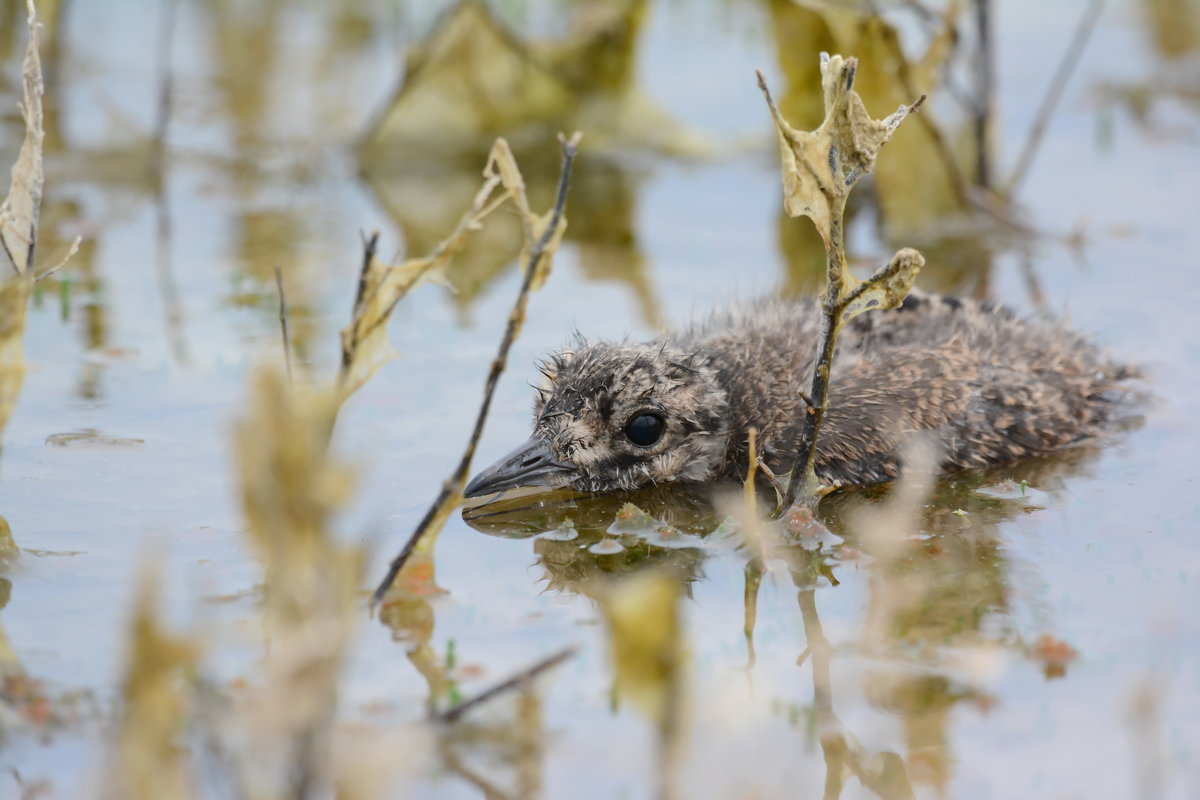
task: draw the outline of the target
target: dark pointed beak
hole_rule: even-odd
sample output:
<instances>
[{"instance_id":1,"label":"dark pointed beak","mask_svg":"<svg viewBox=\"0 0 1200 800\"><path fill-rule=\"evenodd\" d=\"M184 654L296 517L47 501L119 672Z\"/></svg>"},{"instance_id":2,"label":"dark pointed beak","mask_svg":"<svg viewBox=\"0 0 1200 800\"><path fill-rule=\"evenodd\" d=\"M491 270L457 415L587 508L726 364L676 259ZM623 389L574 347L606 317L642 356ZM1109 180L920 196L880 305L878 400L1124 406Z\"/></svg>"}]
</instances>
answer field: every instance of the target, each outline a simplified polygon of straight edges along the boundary
<instances>
[{"instance_id":1,"label":"dark pointed beak","mask_svg":"<svg viewBox=\"0 0 1200 800\"><path fill-rule=\"evenodd\" d=\"M518 448L488 468L479 473L465 488L463 497L472 498L513 488L542 486L559 487L567 485L569 475L574 469L571 465L556 461L548 445L535 436Z\"/></svg>"}]
</instances>

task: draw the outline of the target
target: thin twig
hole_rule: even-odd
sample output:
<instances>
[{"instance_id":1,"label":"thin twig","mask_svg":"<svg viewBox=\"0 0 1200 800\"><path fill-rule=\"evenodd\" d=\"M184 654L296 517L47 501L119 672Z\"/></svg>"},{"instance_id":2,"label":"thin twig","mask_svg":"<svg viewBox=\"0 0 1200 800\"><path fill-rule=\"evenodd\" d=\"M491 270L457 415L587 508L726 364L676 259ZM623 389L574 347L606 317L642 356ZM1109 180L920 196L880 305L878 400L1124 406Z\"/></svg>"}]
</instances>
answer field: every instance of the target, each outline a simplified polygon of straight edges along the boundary
<instances>
[{"instance_id":1,"label":"thin twig","mask_svg":"<svg viewBox=\"0 0 1200 800\"><path fill-rule=\"evenodd\" d=\"M541 262L548 255L547 250L561 223L565 208L572 167L582 135L577 132L569 139L562 138L562 159L555 204L548 226L530 249L521 287L510 313L504 334L492 363L486 380L484 394L471 436L456 469L444 483L438 496L399 553L392 561L384 577L374 592L371 603L372 609L382 602L393 582L423 537L439 530L452 507L458 503L470 470L470 465L486 419L500 375L505 369L509 352L525 317L525 311L534 282L540 272ZM368 248L373 249L373 239Z\"/></svg>"},{"instance_id":2,"label":"thin twig","mask_svg":"<svg viewBox=\"0 0 1200 800\"><path fill-rule=\"evenodd\" d=\"M1079 60L1104 6L1104 0L1092 0L1085 9L1070 43L1043 98L1030 133L1018 158L1014 169L1005 186L1005 194L1011 198L1024 178L1039 147L1047 126L1055 111L1068 81Z\"/></svg>"},{"instance_id":3,"label":"thin twig","mask_svg":"<svg viewBox=\"0 0 1200 800\"><path fill-rule=\"evenodd\" d=\"M373 231L364 241L362 265L351 315L352 324L351 331L352 340L343 343L341 372L340 378L344 379L349 371L357 344L353 339L354 328L353 323L359 316L364 298L370 269L376 253L379 237L379 231Z\"/></svg>"},{"instance_id":4,"label":"thin twig","mask_svg":"<svg viewBox=\"0 0 1200 800\"><path fill-rule=\"evenodd\" d=\"M455 706L434 716L435 721L447 724L457 722L465 713L478 706L505 692L523 687L540 674L574 656L577 652L576 646L570 646L531 666L510 678Z\"/></svg>"},{"instance_id":5,"label":"thin twig","mask_svg":"<svg viewBox=\"0 0 1200 800\"><path fill-rule=\"evenodd\" d=\"M290 344L288 326L288 319L286 297L281 268L276 264L274 270L279 300L279 320L281 328L282 343L287 373L289 380L293 379Z\"/></svg>"}]
</instances>

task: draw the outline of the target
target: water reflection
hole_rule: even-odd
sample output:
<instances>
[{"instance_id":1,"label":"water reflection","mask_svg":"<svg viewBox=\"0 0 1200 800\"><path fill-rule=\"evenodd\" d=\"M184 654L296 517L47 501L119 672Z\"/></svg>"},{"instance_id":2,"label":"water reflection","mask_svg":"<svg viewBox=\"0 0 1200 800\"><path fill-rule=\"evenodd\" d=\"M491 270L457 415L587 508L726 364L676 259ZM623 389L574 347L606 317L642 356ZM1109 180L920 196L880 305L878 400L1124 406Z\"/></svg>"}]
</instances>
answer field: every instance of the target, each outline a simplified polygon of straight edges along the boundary
<instances>
[{"instance_id":1,"label":"water reflection","mask_svg":"<svg viewBox=\"0 0 1200 800\"><path fill-rule=\"evenodd\" d=\"M798 612L807 642L796 663L811 679L811 701L801 710L825 756L825 797L838 797L850 776L883 798L911 797L915 786L926 785L944 794L950 785L953 762L951 710L964 703L984 710L996 701L986 692L986 672L1006 660L1031 654L1012 618L1017 571L1026 580L1031 565L1015 565L999 534L1000 526L1016 516L1033 513L1067 478L1087 472L1099 450L1078 448L1051 459L1033 460L1000 470L964 473L942 479L893 549L880 551L855 525L865 509L877 509L891 497L886 487L835 493L821 504L819 525L793 527L793 537L773 553L783 559L797 592ZM734 557L745 561L744 620L749 668L768 656L754 650L758 590L764 577L762 565L744 548L732 520L722 520L706 489L656 489L602 497L560 493L503 499L464 510L463 519L481 533L531 541L534 556L549 590L600 599L614 577L653 567L665 567L687 586L702 576L707 559ZM869 704L901 721L903 752L869 751L838 717L837 676L840 668L863 676L859 691ZM851 637L834 642L825 635L821 617L822 599L845 584L856 585L865 597L863 615ZM602 542L617 542L620 548L597 550ZM647 513L638 517L630 511L633 505Z\"/></svg>"},{"instance_id":2,"label":"water reflection","mask_svg":"<svg viewBox=\"0 0 1200 800\"><path fill-rule=\"evenodd\" d=\"M1141 128L1160 141L1178 140L1195 144L1198 140L1194 119L1200 110L1200 6L1190 0L1143 0L1137 4L1146 39L1156 56L1142 74L1132 80L1101 80L1097 91L1103 109L1118 109L1127 115ZM1112 122L1102 116L1097 135L1107 148L1111 148ZM1182 108L1186 113L1181 120L1179 112Z\"/></svg>"},{"instance_id":3,"label":"water reflection","mask_svg":"<svg viewBox=\"0 0 1200 800\"><path fill-rule=\"evenodd\" d=\"M436 157L487 150L495 136L504 135L517 152L544 143L561 130L587 129L592 152L617 152L633 150L688 154L698 152L696 138L643 96L637 86L634 67L647 7L646 0L616 0L604 3L571 4L561 8L556 21L567 33L551 41L540 41L505 26L482 0L461 0L448 9L431 32L411 48L400 85L368 131L361 150L364 161L371 169L399 168L417 153Z\"/></svg>"},{"instance_id":4,"label":"water reflection","mask_svg":"<svg viewBox=\"0 0 1200 800\"><path fill-rule=\"evenodd\" d=\"M645 324L658 328L662 316L635 229L638 176L610 154L645 148L671 152L686 148L690 136L638 94L633 67L646 4L642 1L573 6L565 15L570 34L550 45L536 45L504 27L482 2L463 0L446 13L438 26L411 52L401 87L370 131L362 150L361 177L402 232L409 257L429 252L454 225L478 187L481 163L496 135L508 138L528 183L528 194L534 207L549 207L558 170L557 154L544 146L559 130L586 129L589 145L575 166L567 240L576 245L585 279L627 283ZM447 269L461 321L468 321L471 304L511 262L522 241L516 217L489 221Z\"/></svg>"}]
</instances>

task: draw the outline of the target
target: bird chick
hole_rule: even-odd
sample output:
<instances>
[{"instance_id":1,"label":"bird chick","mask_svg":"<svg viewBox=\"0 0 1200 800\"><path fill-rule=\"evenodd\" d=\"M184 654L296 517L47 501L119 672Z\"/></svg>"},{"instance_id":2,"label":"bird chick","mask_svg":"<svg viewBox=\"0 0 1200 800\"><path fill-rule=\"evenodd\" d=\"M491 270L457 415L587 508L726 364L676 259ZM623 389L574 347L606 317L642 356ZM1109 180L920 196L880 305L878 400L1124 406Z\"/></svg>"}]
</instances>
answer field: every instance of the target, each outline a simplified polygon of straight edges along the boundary
<instances>
[{"instance_id":1,"label":"bird chick","mask_svg":"<svg viewBox=\"0 0 1200 800\"><path fill-rule=\"evenodd\" d=\"M776 473L789 470L797 448L813 373L821 315L818 303L812 300L771 301L721 314L657 341L640 344L582 341L548 358L540 367L545 379L535 398L533 435L525 444L474 478L464 491L467 498L525 486L566 487L588 492L628 490L675 481L701 482L740 477L747 470L749 428L757 428L762 461ZM1052 321L1023 319L1007 309L983 302L915 292L897 309L860 315L842 328L831 375L828 409L817 443L816 474L827 489L884 482L897 477L901 445L916 432L938 439L944 470L984 467L1050 453L1096 436L1105 429L1121 396L1119 384L1135 372L1110 360L1083 337Z\"/></svg>"}]
</instances>

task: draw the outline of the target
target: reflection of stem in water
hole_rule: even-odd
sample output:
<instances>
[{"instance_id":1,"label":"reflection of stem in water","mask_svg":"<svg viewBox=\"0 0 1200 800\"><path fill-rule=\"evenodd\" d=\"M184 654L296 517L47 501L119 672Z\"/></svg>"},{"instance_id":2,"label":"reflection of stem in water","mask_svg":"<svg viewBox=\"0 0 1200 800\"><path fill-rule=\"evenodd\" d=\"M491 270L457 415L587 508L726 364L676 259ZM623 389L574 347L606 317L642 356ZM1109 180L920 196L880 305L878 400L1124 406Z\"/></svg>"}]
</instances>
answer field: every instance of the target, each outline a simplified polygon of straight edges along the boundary
<instances>
[{"instance_id":1,"label":"reflection of stem in water","mask_svg":"<svg viewBox=\"0 0 1200 800\"><path fill-rule=\"evenodd\" d=\"M288 320L286 296L281 269L277 264L274 270L279 302L279 319L281 330L282 346L286 369L289 380L293 378L291 358L291 351L288 330Z\"/></svg>"},{"instance_id":2,"label":"reflection of stem in water","mask_svg":"<svg viewBox=\"0 0 1200 800\"><path fill-rule=\"evenodd\" d=\"M990 162L990 121L993 109L994 95L994 62L991 17L991 0L975 0L975 15L977 39L976 82L976 95L973 117L976 151L975 183L979 186L987 189L991 185Z\"/></svg>"},{"instance_id":3,"label":"reflection of stem in water","mask_svg":"<svg viewBox=\"0 0 1200 800\"><path fill-rule=\"evenodd\" d=\"M541 699L532 687L523 687L516 698L515 719L505 724L468 729L458 726L448 730L441 739L439 753L443 766L477 788L490 800L501 800L533 798L541 796L542 784L542 765L544 758L544 728ZM472 746L479 750L488 749L479 756L488 756L487 761L507 763L515 774L512 789L500 786L495 780L468 766L460 750Z\"/></svg>"},{"instance_id":4,"label":"reflection of stem in water","mask_svg":"<svg viewBox=\"0 0 1200 800\"><path fill-rule=\"evenodd\" d=\"M950 144L930 113L917 114L917 121L925 130L934 146L956 199L962 208L970 204L970 195L967 183ZM896 68L896 75L906 95L915 97L920 94L916 86L908 60L905 56L895 27L885 25L880 27L881 37L891 50Z\"/></svg>"},{"instance_id":5,"label":"reflection of stem in water","mask_svg":"<svg viewBox=\"0 0 1200 800\"><path fill-rule=\"evenodd\" d=\"M830 800L840 797L847 772L855 776L866 789L886 800L910 800L914 795L904 762L897 754L890 752L873 753L864 751L862 747L844 732L842 724L833 710L831 674L832 647L824 634L815 601L815 588L803 588L798 593L798 602L801 611L813 681L813 707L817 730L826 766L824 798Z\"/></svg>"},{"instance_id":6,"label":"reflection of stem in water","mask_svg":"<svg viewBox=\"0 0 1200 800\"><path fill-rule=\"evenodd\" d=\"M1041 288L1039 279L1036 272L1031 254L1025 253L1020 260L1022 277L1030 300L1033 306L1040 311L1044 311L1046 307L1044 294Z\"/></svg>"},{"instance_id":7,"label":"reflection of stem in water","mask_svg":"<svg viewBox=\"0 0 1200 800\"><path fill-rule=\"evenodd\" d=\"M759 559L753 558L747 562L744 571L744 622L743 629L747 651L747 670L752 670L756 662L756 654L754 644L754 632L756 624L758 595L764 570L762 563Z\"/></svg>"},{"instance_id":8,"label":"reflection of stem in water","mask_svg":"<svg viewBox=\"0 0 1200 800\"><path fill-rule=\"evenodd\" d=\"M170 119L173 106L173 85L171 69L173 35L176 12L176 0L162 0L157 38L156 65L158 80L158 99L152 149L151 165L155 199L156 235L156 275L163 307L165 327L173 354L177 362L186 363L188 358L183 329L184 317L182 303L172 269L172 249L173 227L166 187L167 145Z\"/></svg>"},{"instance_id":9,"label":"reflection of stem in water","mask_svg":"<svg viewBox=\"0 0 1200 800\"><path fill-rule=\"evenodd\" d=\"M508 679L459 704L436 717L442 723L452 723L458 721L466 713L472 709L489 701L499 695L515 689L525 689L534 678L575 655L577 649L573 645L539 662Z\"/></svg>"},{"instance_id":10,"label":"reflection of stem in water","mask_svg":"<svg viewBox=\"0 0 1200 800\"><path fill-rule=\"evenodd\" d=\"M1033 126L1018 158L1012 174L1004 188L1007 196L1012 198L1026 174L1039 147L1046 128L1056 109L1066 84L1080 58L1104 4L1103 0L1092 0L1085 9L1066 52L1056 71L1039 107Z\"/></svg>"}]
</instances>

